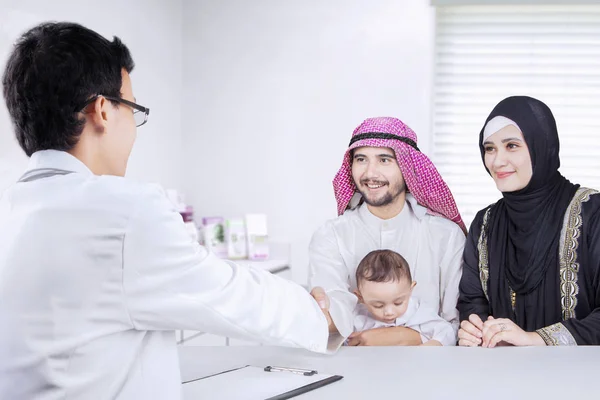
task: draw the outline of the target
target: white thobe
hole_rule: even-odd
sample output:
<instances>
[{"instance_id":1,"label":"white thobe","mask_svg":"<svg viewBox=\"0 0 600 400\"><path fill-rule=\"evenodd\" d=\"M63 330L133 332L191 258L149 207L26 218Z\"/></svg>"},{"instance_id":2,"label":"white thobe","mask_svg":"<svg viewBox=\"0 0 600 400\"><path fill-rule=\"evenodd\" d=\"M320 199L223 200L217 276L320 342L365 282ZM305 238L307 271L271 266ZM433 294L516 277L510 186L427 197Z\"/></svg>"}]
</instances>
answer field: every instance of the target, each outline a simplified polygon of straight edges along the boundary
<instances>
[{"instance_id":1,"label":"white thobe","mask_svg":"<svg viewBox=\"0 0 600 400\"><path fill-rule=\"evenodd\" d=\"M411 297L405 313L396 319L394 323L388 323L378 320L370 313L365 305L361 303L357 305L354 311L354 331L357 332L384 327L401 326L412 329L420 333L423 344L430 340L435 340L439 342L444 346L452 346L456 345L456 334L451 323L443 319L431 308L421 305L418 299Z\"/></svg>"},{"instance_id":2,"label":"white thobe","mask_svg":"<svg viewBox=\"0 0 600 400\"><path fill-rule=\"evenodd\" d=\"M353 328L353 311L357 303L357 297L352 293L356 288L356 269L360 261L371 251L381 249L391 249L402 255L409 264L413 280L418 282L412 294L424 305L437 311L441 317L452 324L455 334L458 329L458 312L456 308L458 296L458 287L462 272L462 255L466 238L459 226L446 218L429 214L423 206L419 205L414 197L408 192L405 205L398 215L390 219L384 220L373 215L365 204L346 212L338 218L328 221L314 233L309 248L309 287L319 286L324 288L330 299L330 314L342 337L348 337Z\"/></svg>"}]
</instances>

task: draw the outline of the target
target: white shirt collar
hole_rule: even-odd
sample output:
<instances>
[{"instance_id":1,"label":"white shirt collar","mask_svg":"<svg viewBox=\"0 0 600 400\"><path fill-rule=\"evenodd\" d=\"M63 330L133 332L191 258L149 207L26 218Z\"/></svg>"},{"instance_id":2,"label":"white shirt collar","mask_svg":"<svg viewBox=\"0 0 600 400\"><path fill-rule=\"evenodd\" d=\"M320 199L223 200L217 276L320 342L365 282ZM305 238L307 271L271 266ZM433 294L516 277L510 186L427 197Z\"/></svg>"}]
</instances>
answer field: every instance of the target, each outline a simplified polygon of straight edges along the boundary
<instances>
[{"instance_id":1,"label":"white shirt collar","mask_svg":"<svg viewBox=\"0 0 600 400\"><path fill-rule=\"evenodd\" d=\"M81 161L67 152L55 150L42 150L34 153L30 158L27 169L27 172L37 169L44 169L48 168L53 169L59 169L79 173L93 175L92 171Z\"/></svg>"},{"instance_id":2,"label":"white shirt collar","mask_svg":"<svg viewBox=\"0 0 600 400\"><path fill-rule=\"evenodd\" d=\"M405 205L399 214L387 220L382 219L372 214L365 203L360 206L358 211L361 219L370 226L374 226L378 228L384 227L394 229L402 227L410 217L411 213L420 220L426 215L427 209L419 204L412 194L408 193L407 192Z\"/></svg>"},{"instance_id":3,"label":"white shirt collar","mask_svg":"<svg viewBox=\"0 0 600 400\"><path fill-rule=\"evenodd\" d=\"M406 324L413 317L419 306L419 301L415 299L411 296L409 299L409 303L406 311L403 315L396 319L396 326L401 326Z\"/></svg>"}]
</instances>

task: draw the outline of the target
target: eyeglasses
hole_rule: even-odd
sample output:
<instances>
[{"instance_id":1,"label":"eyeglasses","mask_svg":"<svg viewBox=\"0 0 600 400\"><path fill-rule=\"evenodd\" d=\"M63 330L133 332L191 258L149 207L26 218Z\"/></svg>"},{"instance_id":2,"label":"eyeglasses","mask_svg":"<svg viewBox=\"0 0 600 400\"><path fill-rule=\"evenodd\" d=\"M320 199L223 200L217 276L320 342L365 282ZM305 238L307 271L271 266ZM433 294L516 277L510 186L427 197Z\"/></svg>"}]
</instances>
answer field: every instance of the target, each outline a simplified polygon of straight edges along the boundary
<instances>
[{"instance_id":1,"label":"eyeglasses","mask_svg":"<svg viewBox=\"0 0 600 400\"><path fill-rule=\"evenodd\" d=\"M137 127L144 125L147 122L150 109L142 106L133 102L120 98L111 96L107 96L99 94L94 96L83 104L83 106L78 109L81 112L90 104L94 102L97 98L101 96L109 100L117 102L125 105L131 107L134 111L133 113L135 122Z\"/></svg>"}]
</instances>

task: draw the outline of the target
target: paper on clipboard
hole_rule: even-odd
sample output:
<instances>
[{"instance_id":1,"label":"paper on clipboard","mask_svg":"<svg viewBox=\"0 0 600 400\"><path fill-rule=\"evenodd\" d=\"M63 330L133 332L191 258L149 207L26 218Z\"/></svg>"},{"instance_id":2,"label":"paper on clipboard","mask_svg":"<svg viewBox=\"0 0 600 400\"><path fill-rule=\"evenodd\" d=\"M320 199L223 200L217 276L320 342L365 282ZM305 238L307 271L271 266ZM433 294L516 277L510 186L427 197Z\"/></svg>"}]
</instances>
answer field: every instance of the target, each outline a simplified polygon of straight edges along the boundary
<instances>
[{"instance_id":1,"label":"paper on clipboard","mask_svg":"<svg viewBox=\"0 0 600 400\"><path fill-rule=\"evenodd\" d=\"M310 376L285 372L265 372L264 367L247 366L184 383L183 388L184 399L204 398L208 397L225 400L263 400L272 398L318 382L335 376L321 373Z\"/></svg>"}]
</instances>

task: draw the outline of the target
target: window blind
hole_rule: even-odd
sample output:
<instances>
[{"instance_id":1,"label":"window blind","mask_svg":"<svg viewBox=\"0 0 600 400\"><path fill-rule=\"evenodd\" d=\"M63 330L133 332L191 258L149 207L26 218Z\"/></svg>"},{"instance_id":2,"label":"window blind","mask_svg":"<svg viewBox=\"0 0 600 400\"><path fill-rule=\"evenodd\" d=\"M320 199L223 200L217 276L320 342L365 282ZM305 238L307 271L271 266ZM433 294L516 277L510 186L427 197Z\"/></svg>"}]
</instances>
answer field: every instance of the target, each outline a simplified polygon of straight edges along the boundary
<instances>
[{"instance_id":1,"label":"window blind","mask_svg":"<svg viewBox=\"0 0 600 400\"><path fill-rule=\"evenodd\" d=\"M432 158L455 196L460 211L467 224L471 222L476 212L502 196L483 167L478 146L478 135L488 114L499 101L511 95L527 95L540 99L550 107L556 117L561 146L561 172L572 182L600 190L600 5L542 5L528 6L508 5L494 6L441 6L436 8L436 31L433 106L433 135Z\"/></svg>"}]
</instances>

